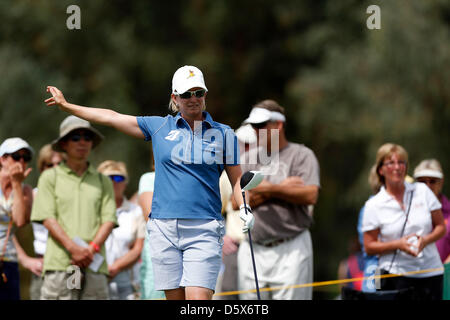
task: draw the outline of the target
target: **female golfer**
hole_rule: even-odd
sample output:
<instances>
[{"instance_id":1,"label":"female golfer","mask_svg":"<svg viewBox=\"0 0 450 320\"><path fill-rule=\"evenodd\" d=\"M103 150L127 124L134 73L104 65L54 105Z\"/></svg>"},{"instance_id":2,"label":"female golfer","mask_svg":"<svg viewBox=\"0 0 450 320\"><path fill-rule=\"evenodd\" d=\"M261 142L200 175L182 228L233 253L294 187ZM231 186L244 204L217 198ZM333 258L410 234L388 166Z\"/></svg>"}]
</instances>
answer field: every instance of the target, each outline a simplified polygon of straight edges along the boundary
<instances>
[{"instance_id":1,"label":"female golfer","mask_svg":"<svg viewBox=\"0 0 450 320\"><path fill-rule=\"evenodd\" d=\"M53 95L45 101L48 106L58 105L62 110L95 123L111 126L133 137L152 141L153 152L155 159L155 184L152 208L147 225L155 280L155 289L164 291L167 299L212 299L221 262L222 240L224 229L219 188L219 178L224 168L234 189L234 198L244 211L242 195L239 183L241 172L236 136L230 127L214 121L208 112L204 111L207 91L202 72L194 66L183 66L174 73L172 81L172 92L169 106L172 111L177 112L176 116L169 115L165 117L153 116L137 117L118 113L108 109L90 108L72 104L66 101L61 91L49 85L46 90ZM255 220L250 212L245 218L245 225L251 229Z\"/></svg>"}]
</instances>

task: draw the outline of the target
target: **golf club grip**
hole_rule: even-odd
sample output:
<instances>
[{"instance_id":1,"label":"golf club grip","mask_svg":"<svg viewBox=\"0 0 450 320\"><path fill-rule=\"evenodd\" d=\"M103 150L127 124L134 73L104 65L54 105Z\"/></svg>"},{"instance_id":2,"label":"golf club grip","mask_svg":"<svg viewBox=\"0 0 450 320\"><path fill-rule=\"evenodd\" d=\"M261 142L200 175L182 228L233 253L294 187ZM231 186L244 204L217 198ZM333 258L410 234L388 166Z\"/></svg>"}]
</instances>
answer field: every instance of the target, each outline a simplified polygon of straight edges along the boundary
<instances>
[{"instance_id":1,"label":"golf club grip","mask_svg":"<svg viewBox=\"0 0 450 320\"><path fill-rule=\"evenodd\" d=\"M248 214L246 202L245 195L245 191L242 191L243 202L244 204L245 212L246 216Z\"/></svg>"}]
</instances>

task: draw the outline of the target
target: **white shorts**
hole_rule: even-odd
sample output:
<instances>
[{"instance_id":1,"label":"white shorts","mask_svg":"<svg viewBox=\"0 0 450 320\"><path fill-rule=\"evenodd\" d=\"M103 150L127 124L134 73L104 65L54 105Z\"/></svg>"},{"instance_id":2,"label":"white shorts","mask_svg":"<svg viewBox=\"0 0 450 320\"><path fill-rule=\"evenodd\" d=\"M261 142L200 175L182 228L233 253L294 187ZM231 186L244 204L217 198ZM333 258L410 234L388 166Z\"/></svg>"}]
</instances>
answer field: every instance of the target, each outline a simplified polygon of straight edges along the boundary
<instances>
[{"instance_id":1,"label":"white shorts","mask_svg":"<svg viewBox=\"0 0 450 320\"><path fill-rule=\"evenodd\" d=\"M288 300L312 300L312 287L289 288L289 286L300 284L308 284L313 282L313 251L311 238L309 230L305 230L292 239L272 247L267 247L253 243L254 252L259 288L271 288L275 290L261 291L261 299ZM252 261L249 243L246 240L241 242L238 252L238 284L239 290L245 291L252 290L256 288ZM246 292L240 294L240 299L247 300L252 300L257 298L256 292Z\"/></svg>"},{"instance_id":2,"label":"white shorts","mask_svg":"<svg viewBox=\"0 0 450 320\"><path fill-rule=\"evenodd\" d=\"M154 276L154 285L156 290L169 290L181 287L188 287L195 286L207 288L214 291L218 275L221 265L223 238L225 233L224 222L220 220L188 219L149 219L147 225Z\"/></svg>"}]
</instances>

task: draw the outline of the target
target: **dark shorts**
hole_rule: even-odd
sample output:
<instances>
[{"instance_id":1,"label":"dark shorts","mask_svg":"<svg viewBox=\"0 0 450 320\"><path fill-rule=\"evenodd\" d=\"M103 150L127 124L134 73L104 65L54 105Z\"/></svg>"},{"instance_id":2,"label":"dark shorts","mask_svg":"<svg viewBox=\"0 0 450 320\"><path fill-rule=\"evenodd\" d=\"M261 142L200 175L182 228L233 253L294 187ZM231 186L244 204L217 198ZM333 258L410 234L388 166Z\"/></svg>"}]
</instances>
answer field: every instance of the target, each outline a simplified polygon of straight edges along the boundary
<instances>
[{"instance_id":1,"label":"dark shorts","mask_svg":"<svg viewBox=\"0 0 450 320\"><path fill-rule=\"evenodd\" d=\"M7 282L0 281L0 300L20 300L20 289L19 268L17 262L3 262L2 272L4 272L7 278Z\"/></svg>"}]
</instances>

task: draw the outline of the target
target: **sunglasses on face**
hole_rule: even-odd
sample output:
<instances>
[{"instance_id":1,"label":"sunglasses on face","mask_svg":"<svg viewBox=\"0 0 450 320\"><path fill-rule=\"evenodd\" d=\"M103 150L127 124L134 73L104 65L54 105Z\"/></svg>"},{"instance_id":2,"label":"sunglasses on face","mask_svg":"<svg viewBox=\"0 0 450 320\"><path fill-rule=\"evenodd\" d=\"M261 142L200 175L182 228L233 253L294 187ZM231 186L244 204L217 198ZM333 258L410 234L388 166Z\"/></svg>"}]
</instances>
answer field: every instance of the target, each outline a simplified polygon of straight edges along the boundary
<instances>
[{"instance_id":1,"label":"sunglasses on face","mask_svg":"<svg viewBox=\"0 0 450 320\"><path fill-rule=\"evenodd\" d=\"M394 167L396 164L401 167L406 166L406 161L405 161L402 160L397 162L393 161L388 161L383 163L383 165L389 168L394 168Z\"/></svg>"},{"instance_id":2,"label":"sunglasses on face","mask_svg":"<svg viewBox=\"0 0 450 320\"><path fill-rule=\"evenodd\" d=\"M55 166L57 166L61 163L59 162L55 163L46 163L45 166L47 168L51 168Z\"/></svg>"},{"instance_id":3,"label":"sunglasses on face","mask_svg":"<svg viewBox=\"0 0 450 320\"><path fill-rule=\"evenodd\" d=\"M11 158L15 161L19 162L21 158L22 159L27 163L30 162L32 158L30 154L28 153L20 154L19 152L15 152L15 153L10 154Z\"/></svg>"},{"instance_id":4,"label":"sunglasses on face","mask_svg":"<svg viewBox=\"0 0 450 320\"><path fill-rule=\"evenodd\" d=\"M184 99L188 99L192 97L193 96L197 97L195 98L200 98L204 96L206 92L206 90L202 89L198 89L200 90L190 91L186 91L185 93L181 94L179 94L180 98Z\"/></svg>"},{"instance_id":5,"label":"sunglasses on face","mask_svg":"<svg viewBox=\"0 0 450 320\"><path fill-rule=\"evenodd\" d=\"M75 142L77 142L81 140L82 139L87 142L89 142L93 140L93 134L86 132L84 133L74 133L70 135L69 134L68 140Z\"/></svg>"},{"instance_id":6,"label":"sunglasses on face","mask_svg":"<svg viewBox=\"0 0 450 320\"><path fill-rule=\"evenodd\" d=\"M113 181L119 183L124 181L125 179L125 177L121 175L110 175L109 178Z\"/></svg>"},{"instance_id":7,"label":"sunglasses on face","mask_svg":"<svg viewBox=\"0 0 450 320\"><path fill-rule=\"evenodd\" d=\"M435 178L421 178L417 179L418 182L427 183L425 184L433 185L437 183L438 183L439 180Z\"/></svg>"},{"instance_id":8,"label":"sunglasses on face","mask_svg":"<svg viewBox=\"0 0 450 320\"><path fill-rule=\"evenodd\" d=\"M268 122L267 120L266 122L258 123L252 123L251 126L255 129L261 129L267 126Z\"/></svg>"}]
</instances>

